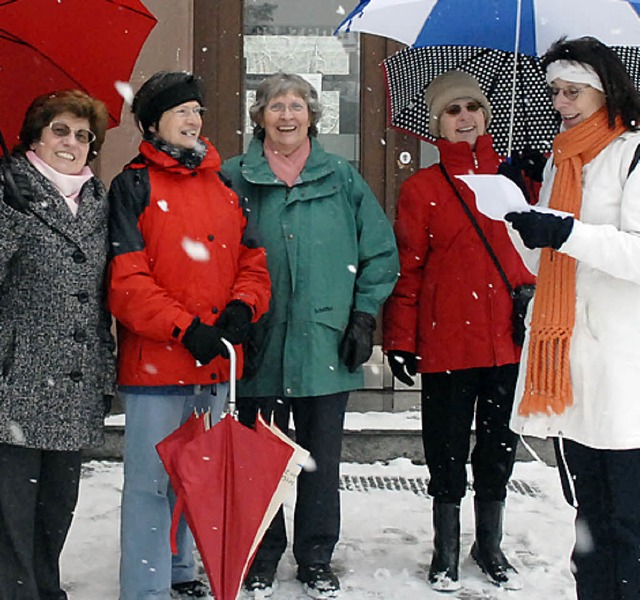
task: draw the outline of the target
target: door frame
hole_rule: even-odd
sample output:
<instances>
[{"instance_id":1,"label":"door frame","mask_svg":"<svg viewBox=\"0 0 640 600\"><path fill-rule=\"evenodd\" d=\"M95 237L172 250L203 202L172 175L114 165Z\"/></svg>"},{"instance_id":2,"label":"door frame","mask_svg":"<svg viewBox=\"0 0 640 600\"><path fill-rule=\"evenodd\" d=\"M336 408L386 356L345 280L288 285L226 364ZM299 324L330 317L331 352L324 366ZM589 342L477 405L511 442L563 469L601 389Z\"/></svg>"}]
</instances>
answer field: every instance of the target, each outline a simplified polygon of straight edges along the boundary
<instances>
[{"instance_id":1,"label":"door frame","mask_svg":"<svg viewBox=\"0 0 640 600\"><path fill-rule=\"evenodd\" d=\"M243 100L244 62L242 33L244 3L240 0L194 0L193 41L193 72L202 78L208 111L203 130L204 135L210 138L224 159L241 153L243 148ZM378 199L389 218L393 221L399 188L403 181L417 170L419 163L420 143L418 139L387 127L388 106L383 71L381 65L382 60L402 48L402 44L377 36L361 34L360 69L360 157L361 173ZM408 152L412 160L404 165L398 160L401 152Z\"/></svg>"}]
</instances>

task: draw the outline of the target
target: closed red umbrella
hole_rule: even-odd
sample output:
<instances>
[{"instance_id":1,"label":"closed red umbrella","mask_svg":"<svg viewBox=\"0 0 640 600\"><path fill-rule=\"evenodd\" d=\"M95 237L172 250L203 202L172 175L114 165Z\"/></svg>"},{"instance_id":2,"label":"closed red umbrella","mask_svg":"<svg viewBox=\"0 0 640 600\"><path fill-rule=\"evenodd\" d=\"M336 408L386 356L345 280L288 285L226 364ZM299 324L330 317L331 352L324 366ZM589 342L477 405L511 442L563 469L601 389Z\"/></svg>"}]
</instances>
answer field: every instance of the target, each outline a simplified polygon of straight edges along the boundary
<instances>
[{"instance_id":1,"label":"closed red umbrella","mask_svg":"<svg viewBox=\"0 0 640 600\"><path fill-rule=\"evenodd\" d=\"M178 499L172 525L172 547L175 551L174 537L180 512L183 511L199 550L216 600L236 600L246 573L264 533L284 500L292 491L297 477L309 454L277 429L258 418L254 430L242 425L228 413L218 424L207 430L205 419L194 415L179 428L157 445L158 452L165 466ZM235 373L235 355L232 355L231 372ZM235 391L232 385L231 400L233 404Z\"/></svg>"},{"instance_id":2,"label":"closed red umbrella","mask_svg":"<svg viewBox=\"0 0 640 600\"><path fill-rule=\"evenodd\" d=\"M116 126L120 121L123 100L114 87L115 81L128 81L143 43L156 23L156 19L139 0L0 0L0 129L4 134L9 148L18 142L19 128L29 104L35 97L59 89L80 89L106 103L110 117L110 126Z\"/></svg>"}]
</instances>

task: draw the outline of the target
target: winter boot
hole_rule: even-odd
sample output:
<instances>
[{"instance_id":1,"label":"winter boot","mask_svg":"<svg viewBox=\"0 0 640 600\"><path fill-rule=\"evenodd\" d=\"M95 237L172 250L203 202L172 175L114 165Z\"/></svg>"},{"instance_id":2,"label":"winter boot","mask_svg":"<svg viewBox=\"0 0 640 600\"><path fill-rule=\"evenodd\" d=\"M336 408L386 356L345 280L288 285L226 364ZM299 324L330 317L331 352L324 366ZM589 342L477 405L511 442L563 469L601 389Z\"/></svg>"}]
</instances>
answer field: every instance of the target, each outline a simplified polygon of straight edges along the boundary
<instances>
[{"instance_id":1,"label":"winter boot","mask_svg":"<svg viewBox=\"0 0 640 600\"><path fill-rule=\"evenodd\" d=\"M459 580L460 523L460 504L441 502L434 500L433 505L434 551L428 575L428 581L434 590L442 592L449 592L459 590L461 586Z\"/></svg>"},{"instance_id":2,"label":"winter boot","mask_svg":"<svg viewBox=\"0 0 640 600\"><path fill-rule=\"evenodd\" d=\"M257 559L255 559L248 571L244 581L244 590L249 597L257 599L270 598L277 587L276 573L277 569L277 562Z\"/></svg>"},{"instance_id":3,"label":"winter boot","mask_svg":"<svg viewBox=\"0 0 640 600\"><path fill-rule=\"evenodd\" d=\"M490 582L497 586L511 590L518 590L522 588L522 580L515 568L510 564L500 548L502 537L503 525L504 503L500 501L482 501L474 500L476 527L476 539L471 549L471 556L485 574Z\"/></svg>"}]
</instances>

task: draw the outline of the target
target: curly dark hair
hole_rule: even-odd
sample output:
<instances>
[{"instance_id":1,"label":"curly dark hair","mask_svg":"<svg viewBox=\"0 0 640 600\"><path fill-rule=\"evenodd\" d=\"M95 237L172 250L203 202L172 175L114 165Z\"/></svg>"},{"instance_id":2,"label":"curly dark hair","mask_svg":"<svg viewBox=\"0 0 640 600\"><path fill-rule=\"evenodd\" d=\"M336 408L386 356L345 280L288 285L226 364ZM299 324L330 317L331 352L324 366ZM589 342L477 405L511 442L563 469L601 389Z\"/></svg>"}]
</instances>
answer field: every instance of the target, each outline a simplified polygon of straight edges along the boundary
<instances>
[{"instance_id":1,"label":"curly dark hair","mask_svg":"<svg viewBox=\"0 0 640 600\"><path fill-rule=\"evenodd\" d=\"M615 51L595 38L588 36L570 40L565 37L561 38L552 44L542 58L541 64L544 71L553 62L560 60L574 61L591 66L599 77L604 89L609 126L613 128L617 115L621 118L623 123L628 130L637 130L640 125L640 94L636 89L623 63Z\"/></svg>"},{"instance_id":2,"label":"curly dark hair","mask_svg":"<svg viewBox=\"0 0 640 600\"><path fill-rule=\"evenodd\" d=\"M91 97L83 91L77 90L61 90L40 96L33 100L27 110L19 136L20 142L13 151L24 155L30 148L33 143L40 140L43 129L49 125L57 116L65 112L70 113L79 118L87 118L91 130L97 138L91 143L87 159L87 163L96 157L104 142L109 118L106 106L102 101Z\"/></svg>"}]
</instances>

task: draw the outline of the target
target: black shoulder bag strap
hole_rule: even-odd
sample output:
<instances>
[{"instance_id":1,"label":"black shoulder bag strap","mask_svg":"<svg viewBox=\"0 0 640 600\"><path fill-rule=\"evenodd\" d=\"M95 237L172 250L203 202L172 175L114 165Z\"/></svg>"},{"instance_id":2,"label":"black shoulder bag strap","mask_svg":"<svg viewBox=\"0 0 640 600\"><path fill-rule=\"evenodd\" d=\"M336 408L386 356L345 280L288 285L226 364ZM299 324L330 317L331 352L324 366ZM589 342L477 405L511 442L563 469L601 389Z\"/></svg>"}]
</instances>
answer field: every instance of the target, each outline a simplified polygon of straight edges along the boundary
<instances>
[{"instance_id":1,"label":"black shoulder bag strap","mask_svg":"<svg viewBox=\"0 0 640 600\"><path fill-rule=\"evenodd\" d=\"M640 145L638 145L636 149L631 163L628 170L627 177L628 178L631 174L640 161Z\"/></svg>"},{"instance_id":2,"label":"black shoulder bag strap","mask_svg":"<svg viewBox=\"0 0 640 600\"><path fill-rule=\"evenodd\" d=\"M499 261L476 219L468 206L458 191L442 163L439 163L439 167L443 175L451 187L469 219L474 227L484 245L499 273L501 278L505 284L509 293L512 298L515 296L513 287L510 283Z\"/></svg>"}]
</instances>

